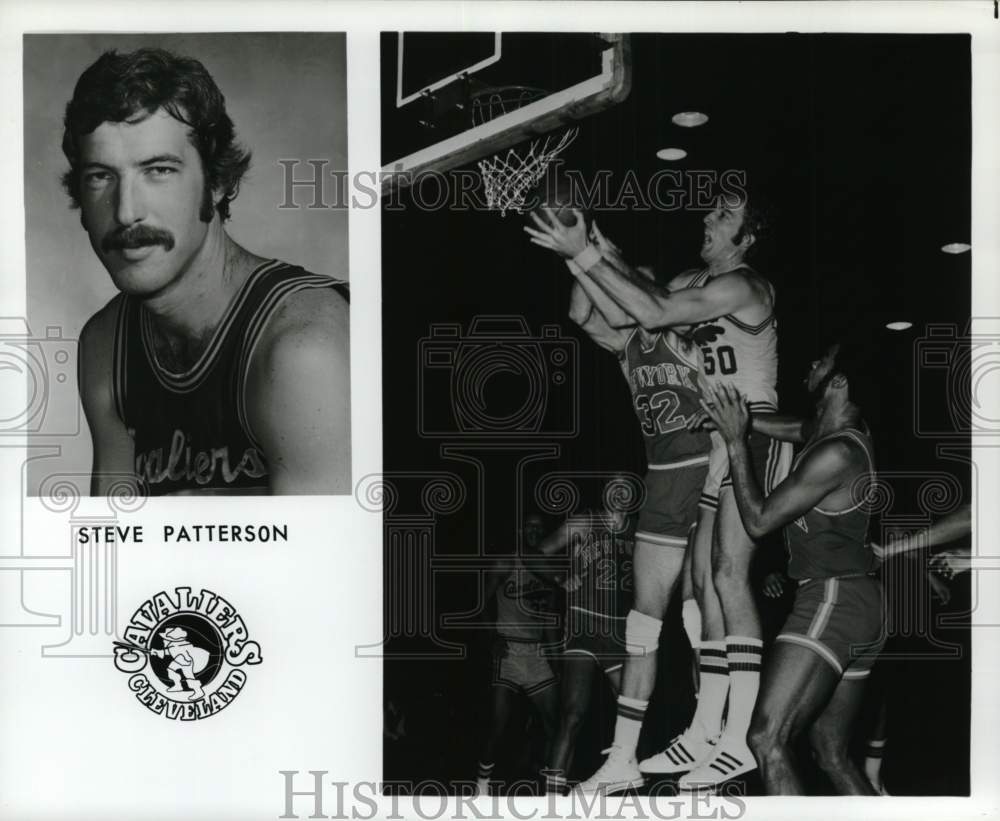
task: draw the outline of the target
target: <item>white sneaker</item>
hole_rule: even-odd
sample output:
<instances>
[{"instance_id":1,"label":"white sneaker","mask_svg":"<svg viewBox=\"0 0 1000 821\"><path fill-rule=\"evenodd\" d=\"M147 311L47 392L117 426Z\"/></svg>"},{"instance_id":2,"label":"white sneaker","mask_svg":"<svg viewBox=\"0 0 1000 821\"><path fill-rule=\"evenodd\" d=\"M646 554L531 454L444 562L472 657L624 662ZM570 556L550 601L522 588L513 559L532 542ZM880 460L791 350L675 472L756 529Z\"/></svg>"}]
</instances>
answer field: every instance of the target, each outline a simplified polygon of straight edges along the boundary
<instances>
[{"instance_id":1,"label":"white sneaker","mask_svg":"<svg viewBox=\"0 0 1000 821\"><path fill-rule=\"evenodd\" d=\"M600 793L606 795L613 795L634 788L641 787L644 783L644 777L639 770L635 757L627 757L623 754L620 747L613 746L601 752L608 754L608 758L593 776L577 785L575 789L585 794L591 794Z\"/></svg>"},{"instance_id":2,"label":"white sneaker","mask_svg":"<svg viewBox=\"0 0 1000 821\"><path fill-rule=\"evenodd\" d=\"M757 763L745 740L722 735L718 741L711 756L681 778L678 783L679 789L683 791L709 790L740 775L757 769Z\"/></svg>"},{"instance_id":3,"label":"white sneaker","mask_svg":"<svg viewBox=\"0 0 1000 821\"><path fill-rule=\"evenodd\" d=\"M715 740L701 738L690 727L673 739L665 750L640 762L638 766L642 773L653 774L668 774L685 773L695 768L710 757L714 751Z\"/></svg>"}]
</instances>

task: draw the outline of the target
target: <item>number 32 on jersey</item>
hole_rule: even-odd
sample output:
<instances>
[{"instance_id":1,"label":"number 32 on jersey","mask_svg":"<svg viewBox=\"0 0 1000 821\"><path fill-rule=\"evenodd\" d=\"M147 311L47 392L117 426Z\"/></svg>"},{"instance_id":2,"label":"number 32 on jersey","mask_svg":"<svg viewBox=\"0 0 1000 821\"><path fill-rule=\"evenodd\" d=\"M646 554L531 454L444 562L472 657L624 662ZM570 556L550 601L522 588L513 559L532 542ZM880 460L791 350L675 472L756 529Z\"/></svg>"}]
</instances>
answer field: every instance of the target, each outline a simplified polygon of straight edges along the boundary
<instances>
[{"instance_id":1,"label":"number 32 on jersey","mask_svg":"<svg viewBox=\"0 0 1000 821\"><path fill-rule=\"evenodd\" d=\"M662 390L651 395L642 393L634 395L634 404L643 434L647 436L653 436L667 434L681 429L686 426L687 420L683 415L677 415L677 411L680 405L680 401L675 391L671 390Z\"/></svg>"}]
</instances>

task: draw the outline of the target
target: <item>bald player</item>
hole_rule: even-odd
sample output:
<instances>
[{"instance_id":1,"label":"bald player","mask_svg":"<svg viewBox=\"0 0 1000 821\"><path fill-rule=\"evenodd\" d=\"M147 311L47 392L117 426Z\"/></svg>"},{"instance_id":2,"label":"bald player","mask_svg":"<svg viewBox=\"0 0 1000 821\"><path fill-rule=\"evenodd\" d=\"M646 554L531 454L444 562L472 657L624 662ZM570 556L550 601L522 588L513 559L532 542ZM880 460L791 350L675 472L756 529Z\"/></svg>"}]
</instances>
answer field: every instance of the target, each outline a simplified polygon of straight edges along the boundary
<instances>
[{"instance_id":1,"label":"bald player","mask_svg":"<svg viewBox=\"0 0 1000 821\"><path fill-rule=\"evenodd\" d=\"M747 396L755 413L777 411L777 330L774 286L745 262L768 228L762 213L745 195L720 197L704 219L704 233L700 253L705 267L682 274L664 289L618 257L611 258L589 239L581 218L571 227L533 217L532 241L574 262L571 271L591 294L595 287L649 333L668 327L686 331L699 348L703 362L701 377L708 386L723 381L734 383ZM727 454L720 438L716 438L702 498L703 511L695 537L692 574L702 616L701 681L697 709L690 726L661 753L640 763L642 771L652 773L687 773L699 783L722 782L757 767L746 738L759 686L762 647L760 622L749 581L749 568L756 544L742 525L729 478ZM791 458L791 447L754 430L749 441L754 469L768 492L786 475ZM728 710L724 733L721 723L728 696Z\"/></svg>"},{"instance_id":2,"label":"bald player","mask_svg":"<svg viewBox=\"0 0 1000 821\"><path fill-rule=\"evenodd\" d=\"M251 157L238 143L220 91L202 63L156 48L127 53L107 52L82 73L66 110L63 149L70 166L62 180L93 248L120 293L86 323L80 338L80 393L93 441L92 494L103 495L125 486L150 495L201 493L345 493L350 485L348 292L344 283L253 252L236 243L224 228Z\"/></svg>"}]
</instances>

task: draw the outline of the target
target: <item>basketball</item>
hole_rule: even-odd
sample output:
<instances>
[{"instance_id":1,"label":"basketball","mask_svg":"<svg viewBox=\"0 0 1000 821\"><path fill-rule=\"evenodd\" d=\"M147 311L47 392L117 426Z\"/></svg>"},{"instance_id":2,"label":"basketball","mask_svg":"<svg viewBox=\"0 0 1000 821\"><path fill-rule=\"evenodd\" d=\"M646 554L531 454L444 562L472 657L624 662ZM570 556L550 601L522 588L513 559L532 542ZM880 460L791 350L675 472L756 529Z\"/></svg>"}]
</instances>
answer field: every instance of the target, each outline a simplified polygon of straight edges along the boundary
<instances>
[{"instance_id":1,"label":"basketball","mask_svg":"<svg viewBox=\"0 0 1000 821\"><path fill-rule=\"evenodd\" d=\"M551 209L556 219L564 226L572 226L576 220L574 209L584 210L572 182L563 174L549 172L526 199L526 214L534 212L546 220L545 208ZM589 221L585 211L584 218Z\"/></svg>"}]
</instances>

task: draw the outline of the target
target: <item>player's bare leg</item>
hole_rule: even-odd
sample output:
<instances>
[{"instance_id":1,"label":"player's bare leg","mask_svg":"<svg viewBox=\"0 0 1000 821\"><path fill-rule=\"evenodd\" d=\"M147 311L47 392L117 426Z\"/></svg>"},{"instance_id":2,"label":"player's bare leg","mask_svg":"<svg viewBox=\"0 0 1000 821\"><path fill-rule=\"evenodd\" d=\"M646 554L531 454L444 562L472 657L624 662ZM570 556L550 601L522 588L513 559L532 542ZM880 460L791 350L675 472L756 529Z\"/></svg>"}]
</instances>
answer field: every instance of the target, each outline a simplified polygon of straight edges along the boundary
<instances>
[{"instance_id":1,"label":"player's bare leg","mask_svg":"<svg viewBox=\"0 0 1000 821\"><path fill-rule=\"evenodd\" d=\"M887 694L880 687L878 712L866 744L864 767L865 774L877 794L888 795L881 774L884 753L887 737Z\"/></svg>"},{"instance_id":2,"label":"player's bare leg","mask_svg":"<svg viewBox=\"0 0 1000 821\"><path fill-rule=\"evenodd\" d=\"M628 617L626 631L627 658L624 663L614 738L607 760L594 776L579 785L583 792L603 792L611 794L642 784L643 779L634 758L645 712L655 684L657 665L657 650L662 620L682 569L684 557L683 541L675 547L653 544L637 538L634 553L635 605Z\"/></svg>"},{"instance_id":3,"label":"player's bare leg","mask_svg":"<svg viewBox=\"0 0 1000 821\"><path fill-rule=\"evenodd\" d=\"M861 709L868 679L844 677L838 684L828 704L811 726L809 733L810 743L817 762L831 782L836 792L843 795L877 795L877 791L848 754L851 737Z\"/></svg>"},{"instance_id":4,"label":"player's bare leg","mask_svg":"<svg viewBox=\"0 0 1000 821\"><path fill-rule=\"evenodd\" d=\"M777 642L769 657L765 672L761 698L755 711L749 737L761 771L767 793L773 795L799 795L804 793L793 746L803 730L824 710L841 679L840 674L824 659L811 649L787 642Z\"/></svg>"},{"instance_id":5,"label":"player's bare leg","mask_svg":"<svg viewBox=\"0 0 1000 821\"><path fill-rule=\"evenodd\" d=\"M500 749L507 727L516 708L517 694L512 690L504 686L494 685L491 689L491 708L488 732L480 756L477 771L477 791L481 794L487 794L490 780L495 764L496 756Z\"/></svg>"},{"instance_id":6,"label":"player's bare leg","mask_svg":"<svg viewBox=\"0 0 1000 821\"><path fill-rule=\"evenodd\" d=\"M593 657L583 654L566 654L562 662L562 678L560 688L560 717L559 726L553 741L549 767L547 771L547 785L550 792L561 792L566 785L566 777L572 762L577 738L586 718L591 701L595 675L598 669Z\"/></svg>"},{"instance_id":7,"label":"player's bare leg","mask_svg":"<svg viewBox=\"0 0 1000 821\"><path fill-rule=\"evenodd\" d=\"M640 768L645 774L673 774L689 772L714 753L714 742L722 731L722 719L729 687L724 624L721 608L712 579L712 548L716 519L715 509L703 506L699 510L697 524L693 532L689 551L692 586L701 616L701 637L699 655L699 688L695 713L687 729L672 740L665 750L640 762Z\"/></svg>"},{"instance_id":8,"label":"player's bare leg","mask_svg":"<svg viewBox=\"0 0 1000 821\"><path fill-rule=\"evenodd\" d=\"M712 755L689 772L679 783L682 788L720 782L754 769L756 764L747 742L747 735L759 688L762 648L760 623L749 582L749 570L756 544L745 531L731 485L721 489L712 549L713 584L721 606L725 628L725 647L729 686L729 706L725 729Z\"/></svg>"}]
</instances>

